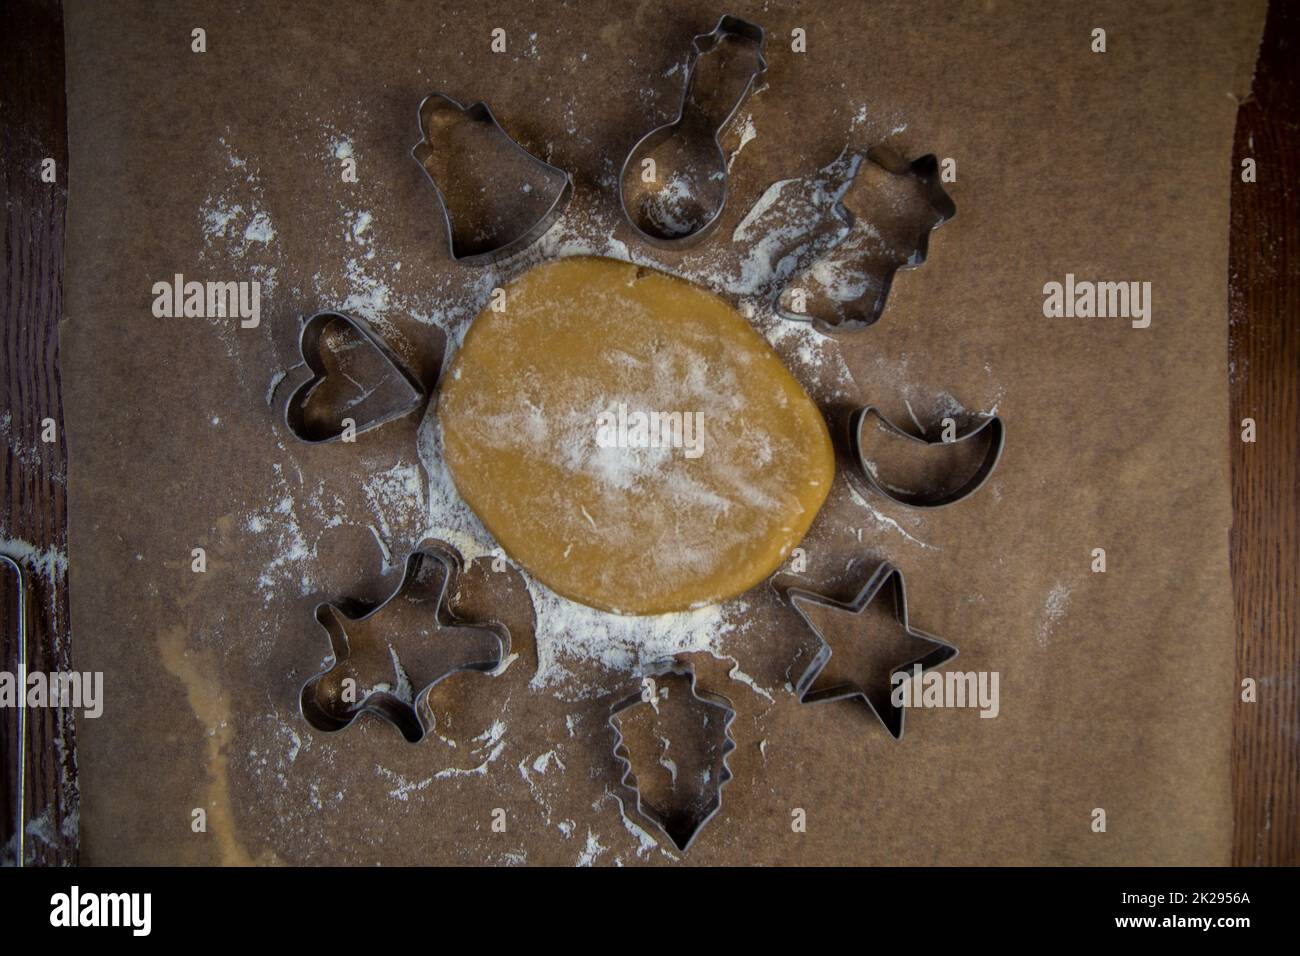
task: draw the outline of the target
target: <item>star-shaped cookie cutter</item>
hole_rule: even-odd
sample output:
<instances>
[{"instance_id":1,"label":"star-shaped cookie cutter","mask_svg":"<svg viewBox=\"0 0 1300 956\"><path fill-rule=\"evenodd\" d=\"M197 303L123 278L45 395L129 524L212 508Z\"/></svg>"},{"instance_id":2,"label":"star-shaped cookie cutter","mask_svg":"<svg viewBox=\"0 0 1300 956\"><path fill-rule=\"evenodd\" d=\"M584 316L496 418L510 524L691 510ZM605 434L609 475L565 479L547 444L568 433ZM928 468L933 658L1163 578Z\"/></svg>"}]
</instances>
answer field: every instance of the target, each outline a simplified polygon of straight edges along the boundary
<instances>
[{"instance_id":1,"label":"star-shaped cookie cutter","mask_svg":"<svg viewBox=\"0 0 1300 956\"><path fill-rule=\"evenodd\" d=\"M670 815L645 801L638 784L620 726L621 715L639 705L651 706L640 691L613 704L608 719L608 724L615 736L613 755L623 767L619 783L634 794L637 813L651 823L682 853L687 852L707 823L715 817L721 808L722 789L733 777L726 758L737 747L730 730L737 714L728 698L698 688L694 668L688 663L672 662L644 676L649 680L671 674L688 678L691 695L698 701L719 711L723 717L721 767L713 797L701 807L692 809L682 816Z\"/></svg>"},{"instance_id":2,"label":"star-shaped cookie cutter","mask_svg":"<svg viewBox=\"0 0 1300 956\"><path fill-rule=\"evenodd\" d=\"M303 362L312 371L312 376L293 391L285 405L285 424L297 439L310 444L316 444L339 441L346 432L342 425L321 430L307 421L304 410L309 397L325 380L328 373L323 360L321 341L326 327L337 321L351 327L385 362L396 374L409 392L409 398L400 405L380 415L354 424L354 434L360 434L407 415L423 406L427 399L427 391L419 379L405 364L397 354L365 320L343 312L330 310L316 313L307 319L301 330L299 347Z\"/></svg>"},{"instance_id":3,"label":"star-shaped cookie cutter","mask_svg":"<svg viewBox=\"0 0 1300 956\"><path fill-rule=\"evenodd\" d=\"M424 541L408 555L402 580L394 592L377 604L349 600L317 604L314 616L329 637L334 660L329 667L305 682L300 695L300 712L313 729L326 733L340 732L348 727L363 713L372 713L391 723L410 743L419 743L434 727L434 719L428 704L428 695L434 687L453 674L463 671L493 672L506 660L510 651L510 634L505 626L496 622L472 623L461 621L448 609L448 595L453 592L455 579L460 569L459 555L440 542ZM420 575L423 564L428 559L439 562L443 567L434 610L435 629L441 632L469 630L488 633L496 638L499 653L494 659L463 663L447 669L420 687L408 701L387 690L372 690L356 702L344 701L337 688L329 685L325 679L350 656L351 650L344 623L366 621L406 593Z\"/></svg>"},{"instance_id":4,"label":"star-shaped cookie cutter","mask_svg":"<svg viewBox=\"0 0 1300 956\"><path fill-rule=\"evenodd\" d=\"M929 653L893 667L889 671L889 690L893 689L893 676L901 671L911 674L914 666L919 664L924 672L943 665L957 656L957 648L938 637L912 627L909 621L904 577L900 569L888 562L880 565L853 599L843 602L799 588L789 588L786 594L795 610L818 639L819 649L795 685L795 691L801 703L810 704L856 698L860 698L868 707L894 739L902 739L906 707L894 705L892 695L887 695L889 706L885 714L880 713L864 686L854 682L845 682L814 691L813 686L831 659L832 651L822 631L805 610L805 606L812 605L860 616L883 589L890 588L895 618L909 637L935 645Z\"/></svg>"}]
</instances>

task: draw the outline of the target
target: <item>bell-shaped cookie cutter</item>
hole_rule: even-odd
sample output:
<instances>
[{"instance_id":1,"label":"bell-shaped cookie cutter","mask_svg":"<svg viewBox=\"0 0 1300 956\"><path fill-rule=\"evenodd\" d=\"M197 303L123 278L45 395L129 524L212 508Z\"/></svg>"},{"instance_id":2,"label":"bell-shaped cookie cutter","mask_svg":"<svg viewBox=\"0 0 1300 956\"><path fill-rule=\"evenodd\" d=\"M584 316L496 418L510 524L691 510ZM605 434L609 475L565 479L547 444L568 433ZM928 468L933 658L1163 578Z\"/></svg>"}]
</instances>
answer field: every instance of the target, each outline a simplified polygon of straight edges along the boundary
<instances>
[{"instance_id":1,"label":"bell-shaped cookie cutter","mask_svg":"<svg viewBox=\"0 0 1300 956\"><path fill-rule=\"evenodd\" d=\"M450 255L454 261L467 266L484 266L513 256L540 238L563 212L573 194L573 180L569 173L539 158L524 148L504 129L485 102L478 101L466 106L444 93L434 92L425 97L418 110L421 141L412 148L412 155L423 171L438 200L447 236ZM435 179L428 160L436 150L431 138L435 125L460 120L483 125L495 131L544 176L562 183L550 204L537 219L490 248L470 252L462 248L463 239L459 241L446 195Z\"/></svg>"},{"instance_id":2,"label":"bell-shaped cookie cutter","mask_svg":"<svg viewBox=\"0 0 1300 956\"><path fill-rule=\"evenodd\" d=\"M448 609L448 596L452 593L460 565L458 554L440 542L430 540L421 543L408 555L401 583L388 597L374 605L352 600L320 603L315 610L315 618L328 635L333 657L331 665L304 683L300 695L300 712L309 725L320 732L335 733L347 729L364 713L375 714L395 726L408 742L417 743L433 730L434 720L427 698L434 687L453 674L465 671L490 673L498 669L510 654L510 632L504 625L494 622L470 623L460 620ZM406 593L418 578L425 560L434 560L443 566L433 613L435 626L440 631L470 630L485 632L495 637L499 652L495 659L458 664L435 676L415 691L410 702L386 690L372 690L359 701L351 703L327 695L320 686L327 676L349 658L351 651L345 623L366 621Z\"/></svg>"},{"instance_id":3,"label":"bell-shaped cookie cutter","mask_svg":"<svg viewBox=\"0 0 1300 956\"><path fill-rule=\"evenodd\" d=\"M729 170L720 140L750 94L758 77L767 71L767 63L764 55L765 31L761 26L731 15L723 15L712 32L694 37L683 95L676 117L670 122L648 132L632 147L624 161L619 178L619 197L624 216L638 236L650 244L664 248L685 248L702 240L714 230L720 221L728 196ZM628 175L638 175L638 161L647 153L673 136L688 121L690 112L713 95L714 90L701 90L698 85L698 67L700 58L716 51L723 43L732 41L745 43L755 48L756 56L755 64L741 91L720 119L705 118L711 131L712 146L716 152L717 167L709 176L721 175L722 185L716 205L700 222L694 223L684 232L671 234L630 210L626 186ZM659 170L660 175L672 171Z\"/></svg>"},{"instance_id":4,"label":"bell-shaped cookie cutter","mask_svg":"<svg viewBox=\"0 0 1300 956\"><path fill-rule=\"evenodd\" d=\"M886 417L875 406L867 405L853 413L849 422L850 451L861 477L873 491L898 504L915 508L935 508L947 506L968 497L984 485L998 465L1005 445L1005 429L1002 419L996 415L987 416L978 425L947 442L927 440L902 429ZM951 490L927 490L915 492L901 490L880 479L865 452L863 434L869 418L874 418L891 434L926 447L949 446L986 437L989 447L978 469L962 484Z\"/></svg>"},{"instance_id":5,"label":"bell-shaped cookie cutter","mask_svg":"<svg viewBox=\"0 0 1300 956\"><path fill-rule=\"evenodd\" d=\"M394 408L375 417L354 424L353 434L360 434L407 415L423 407L428 397L426 388L397 354L365 320L342 312L332 310L319 312L307 319L301 330L299 348L304 363L312 373L311 378L299 385L289 397L285 407L285 424L297 439L310 444L334 442L342 438L346 430L342 425L321 429L310 423L305 416L305 404L327 376L321 348L321 340L327 326L334 322L341 322L351 327L369 346L373 348L396 373L410 394L408 400Z\"/></svg>"},{"instance_id":6,"label":"bell-shaped cookie cutter","mask_svg":"<svg viewBox=\"0 0 1300 956\"><path fill-rule=\"evenodd\" d=\"M936 229L956 216L956 205L942 185L937 157L931 153L909 161L890 147L877 145L868 151L865 159L891 174L915 177L925 189L926 201L934 217L933 223L924 228L916 240L915 250L907 261L890 269L882 277L869 307L865 308L856 316L839 323L829 323L818 317L790 311L782 306L784 293L801 282L823 260L834 253L847 239L858 219L841 198L832 208L832 214L845 228L844 236L807 267L796 272L776 293L776 311L783 319L810 323L822 334L860 330L876 324L885 310L894 279L898 272L920 267L927 259L930 239Z\"/></svg>"},{"instance_id":7,"label":"bell-shaped cookie cutter","mask_svg":"<svg viewBox=\"0 0 1300 956\"><path fill-rule=\"evenodd\" d=\"M683 854L689 850L702 830L721 810L723 788L733 777L726 759L736 746L730 730L737 714L726 697L698 689L694 668L688 663L673 662L659 667L645 676L651 680L671 674L688 678L691 695L698 701L719 711L723 719L722 734L721 767L713 797L704 805L682 820L674 820L658 808L645 801L637 781L620 725L622 714L639 705L650 706L640 691L612 704L608 720L615 739L613 755L622 767L619 783L633 794L638 814L651 823Z\"/></svg>"}]
</instances>

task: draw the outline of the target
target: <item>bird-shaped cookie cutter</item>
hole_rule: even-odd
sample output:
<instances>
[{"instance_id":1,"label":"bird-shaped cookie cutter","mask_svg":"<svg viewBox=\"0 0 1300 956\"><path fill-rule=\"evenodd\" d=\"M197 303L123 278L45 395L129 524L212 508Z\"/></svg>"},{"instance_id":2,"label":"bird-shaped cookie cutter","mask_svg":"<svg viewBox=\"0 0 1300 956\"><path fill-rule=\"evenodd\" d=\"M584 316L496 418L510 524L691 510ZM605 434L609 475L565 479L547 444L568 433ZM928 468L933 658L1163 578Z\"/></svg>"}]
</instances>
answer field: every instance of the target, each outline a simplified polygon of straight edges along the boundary
<instances>
[{"instance_id":1,"label":"bird-shaped cookie cutter","mask_svg":"<svg viewBox=\"0 0 1300 956\"><path fill-rule=\"evenodd\" d=\"M904 577L900 569L888 562L883 562L851 601L844 602L800 588L788 588L785 593L792 606L819 641L818 649L795 685L795 693L801 703L812 704L857 698L862 700L895 740L902 739L906 707L895 705L891 696L885 713L880 712L864 687L859 683L848 681L817 690L812 689L832 657L832 650L822 630L804 608L811 605L860 616L886 587L890 590L895 618L908 636L934 646L930 651L918 658L891 668L889 675L892 689L894 675L903 672L911 674L917 664L924 672L943 665L958 655L958 649L942 639L910 625Z\"/></svg>"},{"instance_id":2,"label":"bird-shaped cookie cutter","mask_svg":"<svg viewBox=\"0 0 1300 956\"><path fill-rule=\"evenodd\" d=\"M619 175L619 199L625 217L639 237L654 246L683 249L704 239L718 226L728 198L729 169L720 140L735 119L759 77L768 69L764 55L765 31L761 26L731 15L723 15L712 32L695 36L681 102L675 119L646 133L629 151ZM720 182L716 197L688 222L669 225L657 221L634 195L642 184L643 164L657 148L681 132L709 138L700 151L714 167L655 168L653 179L658 187L653 196L660 196L680 178L684 194L700 203L709 198L702 196L712 182ZM751 61L743 84L727 83L728 59L736 47ZM705 58L718 59L718 75L701 76L700 65Z\"/></svg>"},{"instance_id":3,"label":"bird-shaped cookie cutter","mask_svg":"<svg viewBox=\"0 0 1300 956\"><path fill-rule=\"evenodd\" d=\"M783 319L811 323L820 333L827 334L864 329L876 323L884 312L894 279L898 272L917 268L924 264L928 256L930 238L937 229L957 215L955 203L943 187L937 157L931 153L910 161L888 146L875 146L867 152L865 160L895 176L911 176L921 184L932 219L916 238L914 251L908 260L889 269L880 279L880 284L868 303L865 298L854 301L862 306L842 322L829 323L818 317L792 311L782 305L786 291L798 286L825 259L842 246L859 220L842 198L832 206L832 214L844 229L844 235L807 267L793 274L778 291L776 297L776 311Z\"/></svg>"},{"instance_id":4,"label":"bird-shaped cookie cutter","mask_svg":"<svg viewBox=\"0 0 1300 956\"><path fill-rule=\"evenodd\" d=\"M315 618L328 635L333 658L331 665L307 681L300 692L300 713L313 728L324 733L335 733L347 729L364 713L375 714L395 726L408 742L418 743L433 730L435 722L427 699L433 688L456 672L473 671L487 674L496 671L510 654L510 632L504 625L495 622L473 623L462 621L449 610L448 601L460 569L459 554L440 542L428 540L418 545L407 557L402 580L394 592L377 604L348 600L320 603L315 610ZM327 685L326 678L349 658L351 649L346 630L347 623L366 621L406 593L416 581L426 560L436 561L443 567L433 612L435 630L440 631L474 631L488 633L496 639L498 654L492 659L458 664L436 675L417 689L409 702L387 690L372 690L355 703L344 700L338 688Z\"/></svg>"},{"instance_id":5,"label":"bird-shaped cookie cutter","mask_svg":"<svg viewBox=\"0 0 1300 956\"><path fill-rule=\"evenodd\" d=\"M613 755L622 767L619 783L633 794L638 814L660 831L680 853L686 853L704 828L721 809L723 787L733 778L726 759L736 746L730 730L737 714L728 698L698 688L694 667L685 662L671 662L659 666L643 678L643 682L671 675L688 678L691 695L698 701L718 711L722 717L721 767L713 796L701 807L692 808L683 816L670 815L645 800L636 778L620 724L622 714L640 705L651 706L643 689L611 705L608 724L614 735Z\"/></svg>"}]
</instances>

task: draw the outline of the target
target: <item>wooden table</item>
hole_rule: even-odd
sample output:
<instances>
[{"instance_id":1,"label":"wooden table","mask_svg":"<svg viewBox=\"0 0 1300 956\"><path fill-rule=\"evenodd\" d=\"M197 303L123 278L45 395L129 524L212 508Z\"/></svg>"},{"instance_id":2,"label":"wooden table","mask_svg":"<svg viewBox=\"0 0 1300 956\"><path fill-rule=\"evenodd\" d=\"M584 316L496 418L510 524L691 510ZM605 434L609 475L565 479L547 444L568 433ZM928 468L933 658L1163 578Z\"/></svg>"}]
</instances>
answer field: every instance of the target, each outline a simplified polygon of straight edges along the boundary
<instances>
[{"instance_id":1,"label":"wooden table","mask_svg":"<svg viewBox=\"0 0 1300 956\"><path fill-rule=\"evenodd\" d=\"M1234 864L1300 864L1300 740L1295 733L1300 710L1300 624L1297 618L1297 583L1300 564L1300 481L1300 216L1296 215L1300 198L1300 61L1294 45L1300 34L1300 8L1277 0L1271 4L1251 96L1240 106L1235 134L1229 257L1229 340L1233 515L1230 556L1236 614L1238 677L1256 679L1260 692L1255 704L1238 704L1234 724ZM1247 157L1256 159L1257 182L1243 183L1239 165ZM1243 419L1254 419L1259 437L1253 445L1240 440Z\"/></svg>"},{"instance_id":2,"label":"wooden table","mask_svg":"<svg viewBox=\"0 0 1300 956\"><path fill-rule=\"evenodd\" d=\"M1233 757L1235 864L1300 865L1300 627L1297 620L1297 568L1300 558L1297 467L1300 457L1300 223L1297 188L1300 177L1300 58L1285 45L1300 36L1300 10L1284 2L1271 5L1254 88L1238 113L1232 181L1229 314L1230 398L1234 524L1231 534L1231 564L1236 611L1239 678L1257 681L1257 701L1237 705ZM58 325L61 315L67 150L62 8L58 0L14 0L0 36L0 130L5 206L2 346L4 409L0 414L5 449L0 451L0 538L29 545L50 573L33 576L30 668L46 671L70 668L70 639L65 555L67 450L62 434ZM28 861L39 864L75 863L78 859L75 730L70 716L47 709L29 713ZM9 839L13 814L11 780L0 797L0 839ZM6 715L0 735L4 766L12 767L14 721ZM1242 182L1239 163L1249 156L1258 164L1255 183ZM1253 444L1240 441L1241 421L1254 419L1258 438ZM41 162L50 157L56 163L57 183L41 182ZM5 595L4 621L14 621L12 589ZM55 422L55 441L40 440L46 419ZM16 667L12 648L6 644L5 669Z\"/></svg>"}]
</instances>

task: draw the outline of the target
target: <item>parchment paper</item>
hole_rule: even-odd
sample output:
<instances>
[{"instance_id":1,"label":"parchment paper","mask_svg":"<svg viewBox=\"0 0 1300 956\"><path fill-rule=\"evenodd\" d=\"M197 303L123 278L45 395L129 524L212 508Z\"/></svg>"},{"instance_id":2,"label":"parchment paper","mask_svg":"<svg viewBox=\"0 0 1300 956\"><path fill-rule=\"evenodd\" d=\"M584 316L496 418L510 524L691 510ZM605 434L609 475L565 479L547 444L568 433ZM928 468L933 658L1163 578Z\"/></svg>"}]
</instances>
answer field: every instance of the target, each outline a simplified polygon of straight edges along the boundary
<instances>
[{"instance_id":1,"label":"parchment paper","mask_svg":"<svg viewBox=\"0 0 1300 956\"><path fill-rule=\"evenodd\" d=\"M519 573L472 565L461 607L492 611L513 628L521 657L498 679L464 674L439 692L440 736L414 747L376 720L326 738L297 716L297 691L328 650L310 615L317 599L386 594L379 544L400 553L425 527L427 490L410 418L343 446L303 447L284 431L275 373L294 364L300 317L334 305L371 313L425 377L436 376L451 318L477 312L495 281L450 262L434 198L411 156L417 103L432 89L487 102L522 144L574 174L593 245L614 235L640 260L680 272L729 253L737 226L775 181L814 174L843 150L887 141L906 154L955 158L957 218L934 235L927 264L899 277L880 323L801 353L809 336L781 340L794 372L828 411L873 401L900 418L937 415L950 399L1007 420L1007 452L990 486L960 505L923 515L838 492L813 529L801 583L847 596L887 557L906 571L913 622L959 646L958 668L1000 672L1000 714L913 709L898 743L858 703L800 706L787 687L806 663L813 637L767 589L746 597L743 622L695 660L703 683L735 703L737 748L722 809L686 863L1219 864L1230 858L1229 726L1235 696L1227 552L1226 269L1230 149L1237 99L1248 91L1264 3L736 4L769 31L767 85L745 106L753 134L733 160L730 205L714 239L686 257L639 247L617 217L616 172L632 142L676 111L690 37L712 28L722 10L698 3L608 4L72 3L67 8L70 183L63 388L70 442L70 570L76 666L106 672L105 715L78 724L83 860L92 863L666 863L675 858L623 821L605 714L630 675L584 674L570 690L533 687L532 610ZM261 325L242 330L235 319L154 317L152 285L174 277L262 282ZM1044 318L1043 285L1066 277L1152 282L1153 320ZM507 53L489 52L493 27L506 29ZM807 52L791 52L793 28L806 30ZM1092 572L1093 548L1106 549L1106 573ZM193 29L206 30L206 53L191 52ZM1096 27L1106 29L1106 53L1091 52ZM358 182L340 178L346 159L357 160Z\"/></svg>"}]
</instances>

